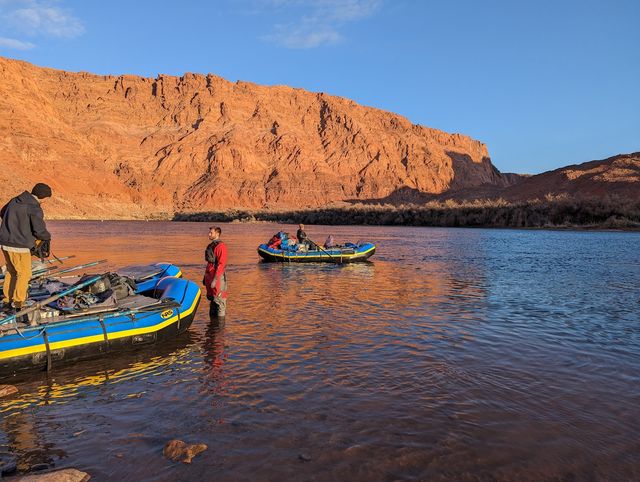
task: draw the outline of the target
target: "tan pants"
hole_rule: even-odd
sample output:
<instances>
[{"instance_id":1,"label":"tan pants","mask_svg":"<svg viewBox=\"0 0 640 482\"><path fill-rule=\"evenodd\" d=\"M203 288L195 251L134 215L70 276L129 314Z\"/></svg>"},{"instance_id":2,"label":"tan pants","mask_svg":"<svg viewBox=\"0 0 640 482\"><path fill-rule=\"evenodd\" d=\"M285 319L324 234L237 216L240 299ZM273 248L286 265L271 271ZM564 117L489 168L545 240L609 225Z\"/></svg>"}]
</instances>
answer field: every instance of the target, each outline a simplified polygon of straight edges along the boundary
<instances>
[{"instance_id":1,"label":"tan pants","mask_svg":"<svg viewBox=\"0 0 640 482\"><path fill-rule=\"evenodd\" d=\"M25 253L6 251L2 249L6 262L6 267L7 271L3 288L3 302L8 303L13 302L17 308L22 307L27 298L29 282L32 274L31 263L31 253Z\"/></svg>"}]
</instances>

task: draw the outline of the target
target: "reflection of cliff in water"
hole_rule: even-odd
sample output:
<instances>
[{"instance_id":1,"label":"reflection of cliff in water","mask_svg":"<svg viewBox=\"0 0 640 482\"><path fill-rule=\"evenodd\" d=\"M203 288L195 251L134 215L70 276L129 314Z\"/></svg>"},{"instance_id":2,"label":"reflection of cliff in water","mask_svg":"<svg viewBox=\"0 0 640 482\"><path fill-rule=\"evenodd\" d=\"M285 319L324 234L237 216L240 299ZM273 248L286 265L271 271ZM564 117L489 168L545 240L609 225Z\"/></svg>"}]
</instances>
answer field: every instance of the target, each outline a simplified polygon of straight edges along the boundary
<instances>
[{"instance_id":1,"label":"reflection of cliff in water","mask_svg":"<svg viewBox=\"0 0 640 482\"><path fill-rule=\"evenodd\" d=\"M225 366L227 359L225 351L225 323L214 317L207 324L201 346L203 354L202 383L200 394L210 396L213 405L217 405L223 396L227 394L230 382L227 377Z\"/></svg>"},{"instance_id":2,"label":"reflection of cliff in water","mask_svg":"<svg viewBox=\"0 0 640 482\"><path fill-rule=\"evenodd\" d=\"M26 409L25 411L17 412L12 416L4 418L1 424L2 430L5 435L2 446L2 451L11 454L11 458L15 459L18 473L35 469L43 469L53 467L56 461L67 457L67 453L45 439L39 427L39 422L36 416Z\"/></svg>"},{"instance_id":3,"label":"reflection of cliff in water","mask_svg":"<svg viewBox=\"0 0 640 482\"><path fill-rule=\"evenodd\" d=\"M378 252L371 262L342 265L314 263L305 264L269 263L257 262L255 266L244 266L232 275L233 290L230 307L238 303L243 304L242 315L246 321L233 328L239 332L255 338L257 343L278 344L281 336L308 330L310 336L335 338L331 332L339 323L341 331L360 337L360 330L366 330L368 336L385 335L400 327L424 334L421 339L427 342L429 337L445 337L459 341L473 336L478 320L483 320L487 311L488 281L482 260L487 255L484 239L479 231L456 232L455 240L447 230L430 230L427 238L424 229L406 228L402 237L377 235ZM234 278L241 278L242 282L234 282Z\"/></svg>"}]
</instances>

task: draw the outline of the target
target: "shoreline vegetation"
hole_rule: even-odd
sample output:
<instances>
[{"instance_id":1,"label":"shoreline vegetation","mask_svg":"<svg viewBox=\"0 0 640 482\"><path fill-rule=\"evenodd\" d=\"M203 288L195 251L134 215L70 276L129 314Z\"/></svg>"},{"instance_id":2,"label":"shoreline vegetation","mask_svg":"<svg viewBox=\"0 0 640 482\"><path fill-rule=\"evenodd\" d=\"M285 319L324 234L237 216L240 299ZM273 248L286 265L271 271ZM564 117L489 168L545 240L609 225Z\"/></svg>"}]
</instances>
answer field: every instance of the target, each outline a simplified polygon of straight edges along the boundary
<instances>
[{"instance_id":1,"label":"shoreline vegetation","mask_svg":"<svg viewBox=\"0 0 640 482\"><path fill-rule=\"evenodd\" d=\"M285 224L358 225L420 226L443 227L531 228L554 229L603 229L640 230L640 201L614 199L598 200L579 200L547 197L547 199L523 202L510 202L502 199L492 200L457 201L453 200L433 201L420 205L406 204L398 205L357 203L345 206L288 210L231 209L217 212L176 213L171 220L178 221L238 222L277 222Z\"/></svg>"}]
</instances>

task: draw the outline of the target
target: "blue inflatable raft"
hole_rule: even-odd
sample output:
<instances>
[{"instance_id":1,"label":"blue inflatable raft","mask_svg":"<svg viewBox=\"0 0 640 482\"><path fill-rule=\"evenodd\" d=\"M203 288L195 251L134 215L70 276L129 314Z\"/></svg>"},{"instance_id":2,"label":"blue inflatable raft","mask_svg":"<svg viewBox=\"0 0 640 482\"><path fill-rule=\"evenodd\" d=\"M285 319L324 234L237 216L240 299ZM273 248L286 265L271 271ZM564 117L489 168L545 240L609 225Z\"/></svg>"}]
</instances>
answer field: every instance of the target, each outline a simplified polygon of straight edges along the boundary
<instances>
[{"instance_id":1,"label":"blue inflatable raft","mask_svg":"<svg viewBox=\"0 0 640 482\"><path fill-rule=\"evenodd\" d=\"M274 262L312 262L345 263L358 262L365 261L375 253L376 246L371 243L361 243L359 244L347 243L345 245L327 249L320 248L305 250L296 249L298 250L272 248L265 244L261 244L257 249L258 253L265 261Z\"/></svg>"},{"instance_id":2,"label":"blue inflatable raft","mask_svg":"<svg viewBox=\"0 0 640 482\"><path fill-rule=\"evenodd\" d=\"M46 293L46 283L30 289L30 296L43 300L37 304L40 309L31 311L28 316L6 316L0 319L0 377L4 378L17 373L32 370L49 370L60 364L104 356L121 351L134 349L176 336L186 331L192 322L198 307L201 294L199 286L194 282L181 278L180 268L168 263L158 263L154 265L126 267L116 273L120 277L135 281L129 292L115 289L105 291L107 299L96 305L65 308L63 304L40 304L63 293L73 292L74 296L91 296L88 291L78 289L86 275L75 283L63 285L56 293ZM98 286L106 275L96 275L83 283Z\"/></svg>"}]
</instances>

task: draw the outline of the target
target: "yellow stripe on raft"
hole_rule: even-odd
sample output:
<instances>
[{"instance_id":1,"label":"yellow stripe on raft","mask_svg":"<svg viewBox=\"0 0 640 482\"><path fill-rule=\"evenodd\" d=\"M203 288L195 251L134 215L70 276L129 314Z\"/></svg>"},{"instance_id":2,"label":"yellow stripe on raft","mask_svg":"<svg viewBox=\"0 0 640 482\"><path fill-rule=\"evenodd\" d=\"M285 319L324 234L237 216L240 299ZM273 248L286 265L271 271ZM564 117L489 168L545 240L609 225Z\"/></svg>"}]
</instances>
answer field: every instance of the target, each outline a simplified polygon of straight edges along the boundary
<instances>
[{"instance_id":1,"label":"yellow stripe on raft","mask_svg":"<svg viewBox=\"0 0 640 482\"><path fill-rule=\"evenodd\" d=\"M111 334L107 333L107 339L110 340L158 331L167 326L173 323L178 319L177 315L153 326L148 327L125 330ZM74 347L74 346L83 345L104 341L104 334L99 334L65 341L50 343L49 345L51 350ZM42 344L10 350L0 353L0 360L25 355L42 352L46 352L46 344ZM200 289L190 308L179 314L181 318L190 315L194 310L201 295Z\"/></svg>"}]
</instances>

